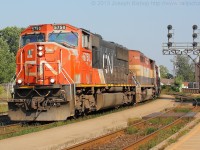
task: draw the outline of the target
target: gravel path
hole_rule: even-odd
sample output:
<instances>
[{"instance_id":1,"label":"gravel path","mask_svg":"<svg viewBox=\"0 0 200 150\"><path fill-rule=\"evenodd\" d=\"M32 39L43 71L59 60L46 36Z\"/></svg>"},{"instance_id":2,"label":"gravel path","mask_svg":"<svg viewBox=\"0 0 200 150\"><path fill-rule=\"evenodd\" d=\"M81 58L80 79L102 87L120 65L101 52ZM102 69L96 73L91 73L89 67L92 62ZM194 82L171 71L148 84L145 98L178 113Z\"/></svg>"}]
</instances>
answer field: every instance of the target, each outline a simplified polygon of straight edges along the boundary
<instances>
[{"instance_id":1,"label":"gravel path","mask_svg":"<svg viewBox=\"0 0 200 150\"><path fill-rule=\"evenodd\" d=\"M0 140L0 150L14 150L12 149L19 150L52 150L56 149L56 150L65 148L75 144L107 133L117 129L122 128L127 126L127 118L140 117L151 113L160 111L166 108L173 107L175 104L172 97L167 95L162 95L160 99L156 100L144 105L129 109L123 111L110 114L92 119L80 122L67 125L46 130L25 135L11 138L3 140Z\"/></svg>"}]
</instances>

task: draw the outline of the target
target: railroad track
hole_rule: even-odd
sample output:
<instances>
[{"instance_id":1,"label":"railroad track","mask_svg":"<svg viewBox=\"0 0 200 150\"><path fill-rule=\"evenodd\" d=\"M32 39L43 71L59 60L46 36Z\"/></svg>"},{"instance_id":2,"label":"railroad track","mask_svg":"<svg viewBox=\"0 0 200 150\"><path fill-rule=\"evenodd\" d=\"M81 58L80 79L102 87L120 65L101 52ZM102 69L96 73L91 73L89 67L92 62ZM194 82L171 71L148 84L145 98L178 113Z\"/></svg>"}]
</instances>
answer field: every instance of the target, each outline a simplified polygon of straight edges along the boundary
<instances>
[{"instance_id":1,"label":"railroad track","mask_svg":"<svg viewBox=\"0 0 200 150\"><path fill-rule=\"evenodd\" d=\"M105 135L88 141L81 143L71 147L67 148L67 150L75 150L80 149L78 150L89 149L102 149L102 148L101 145L103 145L109 141L113 141L112 140L117 138L118 137L123 137L121 136L125 135L126 129L124 129L111 133ZM171 123L166 125L159 128L154 132L146 136L142 137L138 136L139 137L134 137L137 138L133 141L135 142L130 142L124 146L123 145L120 149L128 150L131 149L136 149L142 144L143 144L148 141L154 138L161 130L165 130L181 122L183 118L184 118L186 114L184 114L176 119ZM150 118L139 122L132 125L132 126L137 127L141 127L145 125L147 121L157 118L164 114L168 113L173 110L169 110L167 111L162 113L155 116L151 117ZM97 148L100 147L101 147L101 148ZM194 110L193 108L192 110ZM108 148L110 148L109 146ZM196 110L196 107L195 108Z\"/></svg>"},{"instance_id":2,"label":"railroad track","mask_svg":"<svg viewBox=\"0 0 200 150\"><path fill-rule=\"evenodd\" d=\"M171 123L162 127L154 132L142 138L137 140L136 142L129 144L129 145L122 148L124 150L131 150L139 148L139 146L145 143L146 143L151 140L157 136L158 136L158 134L162 131L166 130L182 122L182 119L188 114L185 114L183 115Z\"/></svg>"}]
</instances>

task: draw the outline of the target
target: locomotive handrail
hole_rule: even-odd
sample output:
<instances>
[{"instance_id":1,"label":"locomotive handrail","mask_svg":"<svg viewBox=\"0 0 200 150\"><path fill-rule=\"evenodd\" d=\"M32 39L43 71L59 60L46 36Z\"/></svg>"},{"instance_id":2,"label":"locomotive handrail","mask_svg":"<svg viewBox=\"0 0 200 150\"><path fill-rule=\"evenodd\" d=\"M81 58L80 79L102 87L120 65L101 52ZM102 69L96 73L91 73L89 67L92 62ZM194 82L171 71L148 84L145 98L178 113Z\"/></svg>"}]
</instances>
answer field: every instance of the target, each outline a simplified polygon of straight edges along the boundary
<instances>
[{"instance_id":1,"label":"locomotive handrail","mask_svg":"<svg viewBox=\"0 0 200 150\"><path fill-rule=\"evenodd\" d=\"M60 63L60 70L64 77L66 79L70 86L70 93L72 93L72 84L74 85L74 93L73 91L74 98L75 100L76 99L75 86L75 83L72 79L67 72L62 66L62 49L60 52L61 65ZM67 78L68 77L70 79L72 83L71 85L68 79ZM72 94L70 94L70 98L72 99ZM64 75L64 73L67 75L67 77ZM76 104L76 100L75 101L75 105ZM70 51L69 51L70 53L72 52ZM63 74L63 70L64 72Z\"/></svg>"},{"instance_id":2,"label":"locomotive handrail","mask_svg":"<svg viewBox=\"0 0 200 150\"><path fill-rule=\"evenodd\" d=\"M11 82L11 86L12 88L15 83L17 77L19 76L23 69L23 62L22 51L20 54L20 70L18 74L17 75L15 74L12 78L10 82L9 84L8 82L7 89L7 102L8 100L9 90L11 94L13 91L11 92L10 88L10 84Z\"/></svg>"},{"instance_id":3,"label":"locomotive handrail","mask_svg":"<svg viewBox=\"0 0 200 150\"><path fill-rule=\"evenodd\" d=\"M19 76L22 71L23 67L23 65L22 60L23 62L22 57L22 51L20 55L21 56L20 59L20 67L21 65L19 73L16 75L16 78Z\"/></svg>"}]
</instances>

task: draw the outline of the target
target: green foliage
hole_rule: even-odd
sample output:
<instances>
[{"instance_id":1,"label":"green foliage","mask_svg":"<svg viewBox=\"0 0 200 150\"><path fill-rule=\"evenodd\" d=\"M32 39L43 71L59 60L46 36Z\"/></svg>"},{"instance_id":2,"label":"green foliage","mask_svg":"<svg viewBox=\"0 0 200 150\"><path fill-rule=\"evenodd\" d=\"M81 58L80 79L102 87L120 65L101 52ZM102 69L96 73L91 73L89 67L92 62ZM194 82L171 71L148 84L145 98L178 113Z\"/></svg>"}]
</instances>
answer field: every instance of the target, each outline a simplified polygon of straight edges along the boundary
<instances>
[{"instance_id":1,"label":"green foliage","mask_svg":"<svg viewBox=\"0 0 200 150\"><path fill-rule=\"evenodd\" d=\"M9 47L9 51L15 54L16 54L17 51L19 47L19 38L20 34L23 29L24 28L19 28L15 26L13 27L7 27L1 30L0 31L0 38L1 38L7 43Z\"/></svg>"},{"instance_id":2,"label":"green foliage","mask_svg":"<svg viewBox=\"0 0 200 150\"><path fill-rule=\"evenodd\" d=\"M0 83L4 83L9 82L14 75L15 73L15 56L18 49L19 42L19 38L20 34L23 29L24 28L12 27L7 27L1 30L0 31Z\"/></svg>"},{"instance_id":3,"label":"green foliage","mask_svg":"<svg viewBox=\"0 0 200 150\"><path fill-rule=\"evenodd\" d=\"M179 76L177 76L174 81L174 85L178 87L181 87L182 85L183 80L183 76L181 75Z\"/></svg>"},{"instance_id":4,"label":"green foliage","mask_svg":"<svg viewBox=\"0 0 200 150\"><path fill-rule=\"evenodd\" d=\"M180 89L182 86L183 81L182 83L183 79L183 78L180 74L180 76L178 76L175 78L174 83L171 88L172 90L172 91L176 92L180 92Z\"/></svg>"},{"instance_id":5,"label":"green foliage","mask_svg":"<svg viewBox=\"0 0 200 150\"><path fill-rule=\"evenodd\" d=\"M193 62L191 62L190 58L186 56L180 55L179 54L176 58L176 76L182 76L182 80L185 81L191 82L195 81L195 75L194 73L195 71Z\"/></svg>"},{"instance_id":6,"label":"green foliage","mask_svg":"<svg viewBox=\"0 0 200 150\"><path fill-rule=\"evenodd\" d=\"M9 47L5 41L1 38L0 39L0 65L1 63L0 68L0 83L5 83L10 81L10 80L13 76L15 72L15 58L14 54L9 51Z\"/></svg>"},{"instance_id":7,"label":"green foliage","mask_svg":"<svg viewBox=\"0 0 200 150\"><path fill-rule=\"evenodd\" d=\"M169 70L167 69L168 68L162 65L160 65L159 68L160 68L160 72L161 78L167 78L167 76L169 72Z\"/></svg>"},{"instance_id":8,"label":"green foliage","mask_svg":"<svg viewBox=\"0 0 200 150\"><path fill-rule=\"evenodd\" d=\"M3 86L0 86L0 93L1 95L4 91L4 90Z\"/></svg>"}]
</instances>

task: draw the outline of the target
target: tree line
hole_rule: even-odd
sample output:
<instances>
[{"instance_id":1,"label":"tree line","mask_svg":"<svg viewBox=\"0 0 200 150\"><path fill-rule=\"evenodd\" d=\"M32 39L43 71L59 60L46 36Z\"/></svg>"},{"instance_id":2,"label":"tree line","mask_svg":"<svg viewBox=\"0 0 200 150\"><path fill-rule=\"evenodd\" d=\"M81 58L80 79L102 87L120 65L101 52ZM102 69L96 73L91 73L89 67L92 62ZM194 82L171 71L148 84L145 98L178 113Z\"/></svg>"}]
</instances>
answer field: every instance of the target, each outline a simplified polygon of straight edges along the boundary
<instances>
[{"instance_id":1,"label":"tree line","mask_svg":"<svg viewBox=\"0 0 200 150\"><path fill-rule=\"evenodd\" d=\"M173 76L171 73L170 74L168 68L162 65L158 66L160 67L161 78L165 78L169 79L178 78L180 80L188 82L195 82L195 65L194 63L188 56L184 55L177 55L174 61L175 71Z\"/></svg>"},{"instance_id":2,"label":"tree line","mask_svg":"<svg viewBox=\"0 0 200 150\"><path fill-rule=\"evenodd\" d=\"M16 53L19 47L19 36L23 28L15 27L7 27L1 30L0 31L0 84L10 82L10 81L15 74L15 59Z\"/></svg>"}]
</instances>

